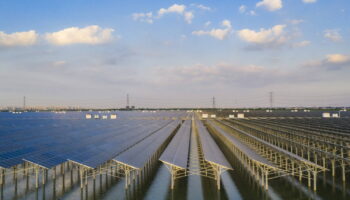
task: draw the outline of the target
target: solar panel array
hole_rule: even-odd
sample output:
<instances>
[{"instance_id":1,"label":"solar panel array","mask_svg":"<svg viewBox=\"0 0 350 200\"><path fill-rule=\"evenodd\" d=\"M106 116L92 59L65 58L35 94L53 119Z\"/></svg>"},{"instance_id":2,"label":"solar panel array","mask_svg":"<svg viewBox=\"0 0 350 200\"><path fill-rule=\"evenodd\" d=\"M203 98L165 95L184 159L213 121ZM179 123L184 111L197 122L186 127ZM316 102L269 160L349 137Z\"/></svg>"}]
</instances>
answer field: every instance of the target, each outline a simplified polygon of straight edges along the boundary
<instances>
[{"instance_id":1,"label":"solar panel array","mask_svg":"<svg viewBox=\"0 0 350 200\"><path fill-rule=\"evenodd\" d=\"M134 114L129 113L117 120L84 120L85 114L78 113L68 114L64 117L48 117L51 113L43 114L27 113L22 116L8 113L0 113L0 167L7 168L29 161L46 168L51 168L67 161L70 160L92 168L95 168L118 155L129 147L143 140L152 133L169 124L173 120L143 120L139 119L131 120L127 118L131 116L136 117L155 116L159 115L171 117L178 117L185 116L185 112L168 112L148 113L134 112ZM123 115L118 113L118 116Z\"/></svg>"},{"instance_id":2,"label":"solar panel array","mask_svg":"<svg viewBox=\"0 0 350 200\"><path fill-rule=\"evenodd\" d=\"M134 146L114 158L113 160L126 164L134 168L138 168L139 169L145 166L146 163L149 159L159 148L169 138L181 121L177 120L170 123L166 126L153 134Z\"/></svg>"},{"instance_id":3,"label":"solar panel array","mask_svg":"<svg viewBox=\"0 0 350 200\"><path fill-rule=\"evenodd\" d=\"M214 128L217 132L232 143L235 147L239 149L243 152L250 158L259 162L263 164L272 166L275 164L273 164L265 158L260 155L245 144L240 141L231 134L228 133L221 128L215 124L209 121L207 122L211 124L209 125Z\"/></svg>"}]
</instances>

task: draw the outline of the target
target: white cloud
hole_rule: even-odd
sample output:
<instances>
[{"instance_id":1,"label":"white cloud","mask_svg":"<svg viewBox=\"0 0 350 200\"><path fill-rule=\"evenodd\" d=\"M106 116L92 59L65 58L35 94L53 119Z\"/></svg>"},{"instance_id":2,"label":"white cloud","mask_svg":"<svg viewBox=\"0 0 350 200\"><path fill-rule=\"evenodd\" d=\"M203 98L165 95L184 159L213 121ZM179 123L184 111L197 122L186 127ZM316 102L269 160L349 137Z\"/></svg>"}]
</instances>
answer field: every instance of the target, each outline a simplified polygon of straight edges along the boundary
<instances>
[{"instance_id":1,"label":"white cloud","mask_svg":"<svg viewBox=\"0 0 350 200\"><path fill-rule=\"evenodd\" d=\"M191 4L191 5L196 7L202 10L209 11L211 10L211 8L207 6L200 4Z\"/></svg>"},{"instance_id":2,"label":"white cloud","mask_svg":"<svg viewBox=\"0 0 350 200\"><path fill-rule=\"evenodd\" d=\"M241 13L245 13L247 8L245 5L241 5L239 8L239 12Z\"/></svg>"},{"instance_id":3,"label":"white cloud","mask_svg":"<svg viewBox=\"0 0 350 200\"><path fill-rule=\"evenodd\" d=\"M259 45L269 47L273 47L281 45L286 43L289 39L284 30L286 26L287 25L276 25L269 29L261 29L258 31L247 29L240 30L237 32L239 37L244 41L255 45Z\"/></svg>"},{"instance_id":4,"label":"white cloud","mask_svg":"<svg viewBox=\"0 0 350 200\"><path fill-rule=\"evenodd\" d=\"M200 36L204 35L208 35L220 40L222 40L226 38L231 31L232 29L231 22L228 20L223 20L221 24L221 25L226 28L219 29L221 28L216 29L212 29L207 31L202 30L194 31L191 33L194 35Z\"/></svg>"},{"instance_id":5,"label":"white cloud","mask_svg":"<svg viewBox=\"0 0 350 200\"><path fill-rule=\"evenodd\" d=\"M255 11L254 10L250 10L249 13L249 15L254 16L256 16L257 15Z\"/></svg>"},{"instance_id":6,"label":"white cloud","mask_svg":"<svg viewBox=\"0 0 350 200\"><path fill-rule=\"evenodd\" d=\"M152 24L153 22L153 13L151 12L147 12L149 13L134 13L132 16L135 21L145 22L148 23Z\"/></svg>"},{"instance_id":7,"label":"white cloud","mask_svg":"<svg viewBox=\"0 0 350 200\"><path fill-rule=\"evenodd\" d=\"M91 25L93 26L88 26L83 28L73 27L64 29L60 31L46 34L46 40L50 43L56 45L60 45L81 44L100 44L105 43L111 41L112 37L112 33L114 30L109 28L103 29L96 25Z\"/></svg>"},{"instance_id":8,"label":"white cloud","mask_svg":"<svg viewBox=\"0 0 350 200\"><path fill-rule=\"evenodd\" d=\"M298 42L293 44L293 47L304 47L310 45L311 43L312 42L306 40L304 41Z\"/></svg>"},{"instance_id":9,"label":"white cloud","mask_svg":"<svg viewBox=\"0 0 350 200\"><path fill-rule=\"evenodd\" d=\"M165 14L174 13L178 14L183 16L186 22L190 24L191 23L194 16L193 12L189 11L186 11L186 7L185 5L173 4L173 5L167 8L163 8L159 9L158 14L158 18L159 18L165 15Z\"/></svg>"},{"instance_id":10,"label":"white cloud","mask_svg":"<svg viewBox=\"0 0 350 200\"><path fill-rule=\"evenodd\" d=\"M304 22L304 20L300 19L295 19L287 21L291 24L296 25L300 24Z\"/></svg>"},{"instance_id":11,"label":"white cloud","mask_svg":"<svg viewBox=\"0 0 350 200\"><path fill-rule=\"evenodd\" d=\"M158 11L158 15L161 16L168 13L174 13L183 14L186 8L186 6L184 5L173 4L173 5L167 8L162 8Z\"/></svg>"},{"instance_id":12,"label":"white cloud","mask_svg":"<svg viewBox=\"0 0 350 200\"><path fill-rule=\"evenodd\" d=\"M29 30L31 31L23 32L17 32L9 34L0 31L0 46L27 46L35 44L37 41L38 36L36 32L33 30Z\"/></svg>"},{"instance_id":13,"label":"white cloud","mask_svg":"<svg viewBox=\"0 0 350 200\"><path fill-rule=\"evenodd\" d=\"M204 25L206 27L207 27L211 25L211 21L207 21Z\"/></svg>"},{"instance_id":14,"label":"white cloud","mask_svg":"<svg viewBox=\"0 0 350 200\"><path fill-rule=\"evenodd\" d=\"M241 5L238 10L239 10L239 13L248 15L252 16L256 16L256 12L253 10L248 11L248 10L247 6L243 5Z\"/></svg>"},{"instance_id":15,"label":"white cloud","mask_svg":"<svg viewBox=\"0 0 350 200\"><path fill-rule=\"evenodd\" d=\"M305 3L314 3L318 1L316 0L302 0L304 4Z\"/></svg>"},{"instance_id":16,"label":"white cloud","mask_svg":"<svg viewBox=\"0 0 350 200\"><path fill-rule=\"evenodd\" d=\"M173 13L176 14L183 16L185 21L189 24L192 23L193 17L194 19L194 14L192 11L188 11L185 5L174 4L167 8L162 8L157 11L157 15L156 13L154 16L152 12L142 13L136 13L132 14L132 18L136 21L144 22L147 23L152 24L156 18L157 20L165 15ZM197 7L199 6L204 6L202 5L196 5ZM203 9L205 7L201 8Z\"/></svg>"},{"instance_id":17,"label":"white cloud","mask_svg":"<svg viewBox=\"0 0 350 200\"><path fill-rule=\"evenodd\" d=\"M211 66L199 64L186 66L182 66L163 68L157 68L156 73L161 74L160 79L160 83L165 84L179 83L182 84L189 84L193 86L197 84L210 83L217 85L225 85L234 83L245 87L254 86L260 87L263 85L269 84L277 79L281 79L285 80L285 75L282 73L274 69L268 69L264 67L256 65L236 65L228 63L221 62Z\"/></svg>"},{"instance_id":18,"label":"white cloud","mask_svg":"<svg viewBox=\"0 0 350 200\"><path fill-rule=\"evenodd\" d=\"M310 61L304 64L304 66L313 68L331 70L339 70L345 67L350 67L350 55L340 54L328 54L321 60L316 60Z\"/></svg>"},{"instance_id":19,"label":"white cloud","mask_svg":"<svg viewBox=\"0 0 350 200\"><path fill-rule=\"evenodd\" d=\"M326 61L330 63L337 64L342 64L350 61L350 57L349 55L337 54L328 54L330 55L326 55Z\"/></svg>"},{"instance_id":20,"label":"white cloud","mask_svg":"<svg viewBox=\"0 0 350 200\"><path fill-rule=\"evenodd\" d=\"M339 30L333 29L331 30L330 28L329 30L325 30L324 33L324 37L334 42L338 42L342 40L342 36L340 35Z\"/></svg>"},{"instance_id":21,"label":"white cloud","mask_svg":"<svg viewBox=\"0 0 350 200\"><path fill-rule=\"evenodd\" d=\"M58 67L56 66L61 66L66 64L66 61L62 61L64 60L60 61L56 61L52 63L54 65L52 66Z\"/></svg>"},{"instance_id":22,"label":"white cloud","mask_svg":"<svg viewBox=\"0 0 350 200\"><path fill-rule=\"evenodd\" d=\"M281 9L283 7L282 2L282 0L263 0L259 2L256 5L256 7L262 7L270 11L275 11Z\"/></svg>"},{"instance_id":23,"label":"white cloud","mask_svg":"<svg viewBox=\"0 0 350 200\"><path fill-rule=\"evenodd\" d=\"M190 24L191 22L192 24L192 19L194 18L194 14L191 12L185 12L184 15L185 21Z\"/></svg>"}]
</instances>

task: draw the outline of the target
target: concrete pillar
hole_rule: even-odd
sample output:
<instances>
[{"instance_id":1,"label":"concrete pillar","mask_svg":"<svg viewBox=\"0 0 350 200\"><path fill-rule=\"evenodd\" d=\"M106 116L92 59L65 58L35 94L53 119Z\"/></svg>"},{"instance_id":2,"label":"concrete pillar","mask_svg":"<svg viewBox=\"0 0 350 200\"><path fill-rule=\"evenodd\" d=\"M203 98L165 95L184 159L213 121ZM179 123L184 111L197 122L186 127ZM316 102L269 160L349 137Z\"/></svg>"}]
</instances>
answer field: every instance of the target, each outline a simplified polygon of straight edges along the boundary
<instances>
[{"instance_id":1,"label":"concrete pillar","mask_svg":"<svg viewBox=\"0 0 350 200\"><path fill-rule=\"evenodd\" d=\"M335 160L333 159L331 160L332 170L332 175L334 178L335 174Z\"/></svg>"},{"instance_id":2,"label":"concrete pillar","mask_svg":"<svg viewBox=\"0 0 350 200\"><path fill-rule=\"evenodd\" d=\"M268 170L266 170L265 173L265 189L268 190Z\"/></svg>"},{"instance_id":3,"label":"concrete pillar","mask_svg":"<svg viewBox=\"0 0 350 200\"><path fill-rule=\"evenodd\" d=\"M311 177L310 170L308 170L307 174L308 172L308 186L310 189L311 185Z\"/></svg>"},{"instance_id":4,"label":"concrete pillar","mask_svg":"<svg viewBox=\"0 0 350 200\"><path fill-rule=\"evenodd\" d=\"M80 183L80 187L82 191L83 189L83 188L84 182L83 184L84 179L83 174L84 172L82 168L80 166L79 169L80 167L79 171Z\"/></svg>"},{"instance_id":5,"label":"concrete pillar","mask_svg":"<svg viewBox=\"0 0 350 200\"><path fill-rule=\"evenodd\" d=\"M42 181L43 187L45 185L46 175L46 170L44 169L42 169Z\"/></svg>"},{"instance_id":6,"label":"concrete pillar","mask_svg":"<svg viewBox=\"0 0 350 200\"><path fill-rule=\"evenodd\" d=\"M128 187L128 183L129 179L128 181L129 177L129 171L127 170L125 170L125 189L129 188Z\"/></svg>"},{"instance_id":7,"label":"concrete pillar","mask_svg":"<svg viewBox=\"0 0 350 200\"><path fill-rule=\"evenodd\" d=\"M4 182L5 178L5 169L0 169L0 186L2 186L3 185L5 181Z\"/></svg>"},{"instance_id":8,"label":"concrete pillar","mask_svg":"<svg viewBox=\"0 0 350 200\"><path fill-rule=\"evenodd\" d=\"M176 172L175 171L171 165L171 189L174 189L175 175Z\"/></svg>"},{"instance_id":9,"label":"concrete pillar","mask_svg":"<svg viewBox=\"0 0 350 200\"><path fill-rule=\"evenodd\" d=\"M344 183L346 180L345 164L343 159L344 155L343 148L341 148L341 154L342 162L341 160L342 174L342 179Z\"/></svg>"},{"instance_id":10,"label":"concrete pillar","mask_svg":"<svg viewBox=\"0 0 350 200\"><path fill-rule=\"evenodd\" d=\"M313 188L316 193L317 188L316 183L317 185L317 171L315 171L317 170L313 171L314 179L314 188Z\"/></svg>"},{"instance_id":11,"label":"concrete pillar","mask_svg":"<svg viewBox=\"0 0 350 200\"><path fill-rule=\"evenodd\" d=\"M221 170L219 166L217 166L216 171L217 186L217 189L220 190L221 188L221 178L220 174Z\"/></svg>"},{"instance_id":12,"label":"concrete pillar","mask_svg":"<svg viewBox=\"0 0 350 200\"><path fill-rule=\"evenodd\" d=\"M36 183L36 189L38 189L39 185L39 169L36 165L35 167L35 171Z\"/></svg>"}]
</instances>

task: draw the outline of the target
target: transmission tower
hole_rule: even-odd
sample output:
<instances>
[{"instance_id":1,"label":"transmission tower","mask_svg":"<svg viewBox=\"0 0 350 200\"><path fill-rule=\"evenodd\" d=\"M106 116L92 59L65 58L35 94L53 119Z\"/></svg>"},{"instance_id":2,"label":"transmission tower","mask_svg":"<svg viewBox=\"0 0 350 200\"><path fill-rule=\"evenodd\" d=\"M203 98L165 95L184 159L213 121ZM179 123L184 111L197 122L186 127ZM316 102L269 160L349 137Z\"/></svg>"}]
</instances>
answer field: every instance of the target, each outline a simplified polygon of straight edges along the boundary
<instances>
[{"instance_id":1,"label":"transmission tower","mask_svg":"<svg viewBox=\"0 0 350 200\"><path fill-rule=\"evenodd\" d=\"M23 110L27 109L26 108L26 97L24 95L23 100Z\"/></svg>"},{"instance_id":2,"label":"transmission tower","mask_svg":"<svg viewBox=\"0 0 350 200\"><path fill-rule=\"evenodd\" d=\"M270 102L270 108L274 107L273 106L274 100L274 93L273 92L269 92Z\"/></svg>"},{"instance_id":3,"label":"transmission tower","mask_svg":"<svg viewBox=\"0 0 350 200\"><path fill-rule=\"evenodd\" d=\"M126 105L127 109L128 108L130 107L129 102L129 94L127 94Z\"/></svg>"},{"instance_id":4,"label":"transmission tower","mask_svg":"<svg viewBox=\"0 0 350 200\"><path fill-rule=\"evenodd\" d=\"M215 109L216 107L215 97L213 97L212 100L212 108Z\"/></svg>"}]
</instances>

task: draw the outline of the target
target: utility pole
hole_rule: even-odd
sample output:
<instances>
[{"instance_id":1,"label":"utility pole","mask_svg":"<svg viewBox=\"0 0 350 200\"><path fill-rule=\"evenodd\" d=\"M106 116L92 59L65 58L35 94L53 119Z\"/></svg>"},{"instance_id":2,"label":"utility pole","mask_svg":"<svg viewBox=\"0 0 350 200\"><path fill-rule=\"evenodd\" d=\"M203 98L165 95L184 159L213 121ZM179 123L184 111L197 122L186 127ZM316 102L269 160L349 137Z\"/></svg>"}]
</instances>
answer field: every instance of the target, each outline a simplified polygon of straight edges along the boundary
<instances>
[{"instance_id":1,"label":"utility pole","mask_svg":"<svg viewBox=\"0 0 350 200\"><path fill-rule=\"evenodd\" d=\"M216 107L215 97L213 95L212 102L212 108L215 109Z\"/></svg>"},{"instance_id":2,"label":"utility pole","mask_svg":"<svg viewBox=\"0 0 350 200\"><path fill-rule=\"evenodd\" d=\"M270 93L269 91L270 103L270 108L273 108L274 99L274 95L272 91Z\"/></svg>"}]
</instances>

